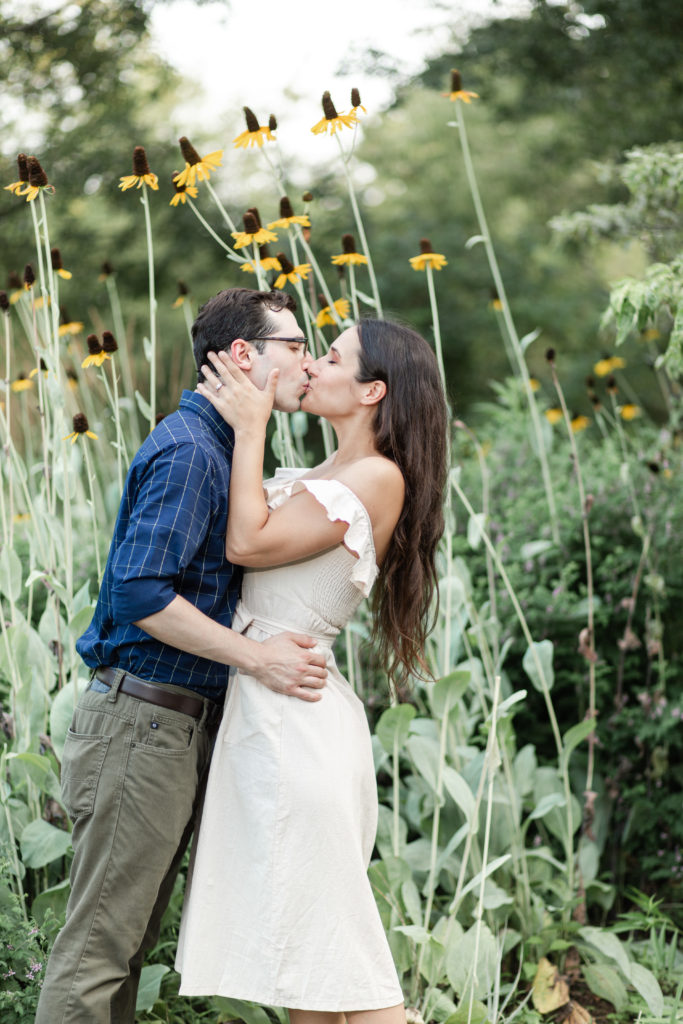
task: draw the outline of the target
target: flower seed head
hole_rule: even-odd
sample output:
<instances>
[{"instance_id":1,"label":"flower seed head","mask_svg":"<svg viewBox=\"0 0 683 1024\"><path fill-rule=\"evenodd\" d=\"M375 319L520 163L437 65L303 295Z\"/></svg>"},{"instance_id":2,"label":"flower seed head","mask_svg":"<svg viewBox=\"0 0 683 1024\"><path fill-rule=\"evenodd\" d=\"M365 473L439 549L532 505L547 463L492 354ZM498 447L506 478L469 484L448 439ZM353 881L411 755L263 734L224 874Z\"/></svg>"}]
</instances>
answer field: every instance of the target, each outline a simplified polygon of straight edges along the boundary
<instances>
[{"instance_id":1,"label":"flower seed head","mask_svg":"<svg viewBox=\"0 0 683 1024\"><path fill-rule=\"evenodd\" d=\"M22 282L17 272L13 271L8 274L8 287L12 290L22 289Z\"/></svg>"},{"instance_id":2,"label":"flower seed head","mask_svg":"<svg viewBox=\"0 0 683 1024\"><path fill-rule=\"evenodd\" d=\"M179 143L183 157L187 163L191 165L191 166L201 162L201 158L187 138L184 136L179 139Z\"/></svg>"},{"instance_id":3,"label":"flower seed head","mask_svg":"<svg viewBox=\"0 0 683 1024\"><path fill-rule=\"evenodd\" d=\"M104 331L102 337L102 350L107 353L115 353L118 349L118 345L113 335L110 331Z\"/></svg>"},{"instance_id":4,"label":"flower seed head","mask_svg":"<svg viewBox=\"0 0 683 1024\"><path fill-rule=\"evenodd\" d=\"M426 238L420 239L420 250L422 254L432 253L433 249L430 240Z\"/></svg>"},{"instance_id":5,"label":"flower seed head","mask_svg":"<svg viewBox=\"0 0 683 1024\"><path fill-rule=\"evenodd\" d=\"M25 153L20 153L17 157L18 175L20 182L28 182L29 175L28 168L28 159Z\"/></svg>"},{"instance_id":6,"label":"flower seed head","mask_svg":"<svg viewBox=\"0 0 683 1024\"><path fill-rule=\"evenodd\" d=\"M108 261L104 261L101 266L101 274L105 277L107 277L114 273L114 269L112 264Z\"/></svg>"},{"instance_id":7,"label":"flower seed head","mask_svg":"<svg viewBox=\"0 0 683 1024\"><path fill-rule=\"evenodd\" d=\"M280 201L280 218L289 218L294 216L294 212L290 201L287 196L283 196Z\"/></svg>"},{"instance_id":8,"label":"flower seed head","mask_svg":"<svg viewBox=\"0 0 683 1024\"><path fill-rule=\"evenodd\" d=\"M51 264L53 270L58 270L63 269L61 254L59 248L53 247L51 250Z\"/></svg>"},{"instance_id":9,"label":"flower seed head","mask_svg":"<svg viewBox=\"0 0 683 1024\"><path fill-rule=\"evenodd\" d=\"M306 203L313 202L314 197L311 191L305 191L302 196L302 201Z\"/></svg>"},{"instance_id":10,"label":"flower seed head","mask_svg":"<svg viewBox=\"0 0 683 1024\"><path fill-rule=\"evenodd\" d=\"M274 114L270 114L268 124L269 130L272 132L276 130L278 126L277 124L277 120Z\"/></svg>"},{"instance_id":11,"label":"flower seed head","mask_svg":"<svg viewBox=\"0 0 683 1024\"><path fill-rule=\"evenodd\" d=\"M585 378L585 383L586 387L590 392L595 386L595 379L590 375Z\"/></svg>"},{"instance_id":12,"label":"flower seed head","mask_svg":"<svg viewBox=\"0 0 683 1024\"><path fill-rule=\"evenodd\" d=\"M87 336L86 341L90 355L99 355L102 351L102 346L96 334L91 334Z\"/></svg>"},{"instance_id":13,"label":"flower seed head","mask_svg":"<svg viewBox=\"0 0 683 1024\"><path fill-rule=\"evenodd\" d=\"M258 132L260 127L259 122L252 110L248 106L243 107L248 132Z\"/></svg>"},{"instance_id":14,"label":"flower seed head","mask_svg":"<svg viewBox=\"0 0 683 1024\"><path fill-rule=\"evenodd\" d=\"M322 105L324 116L327 120L333 120L339 116L334 105L331 99L330 92L325 90L322 97Z\"/></svg>"},{"instance_id":15,"label":"flower seed head","mask_svg":"<svg viewBox=\"0 0 683 1024\"><path fill-rule=\"evenodd\" d=\"M345 254L351 254L356 252L355 240L353 234L344 234L342 237L342 249Z\"/></svg>"},{"instance_id":16,"label":"flower seed head","mask_svg":"<svg viewBox=\"0 0 683 1024\"><path fill-rule=\"evenodd\" d=\"M8 313L10 309L10 303L6 291L0 289L0 310L5 313Z\"/></svg>"},{"instance_id":17,"label":"flower seed head","mask_svg":"<svg viewBox=\"0 0 683 1024\"><path fill-rule=\"evenodd\" d=\"M177 283L178 289L178 294L182 296L189 294L189 290L185 282L179 279Z\"/></svg>"},{"instance_id":18,"label":"flower seed head","mask_svg":"<svg viewBox=\"0 0 683 1024\"><path fill-rule=\"evenodd\" d=\"M134 149L133 158L133 174L139 178L152 173L148 161L144 147L140 146L136 146Z\"/></svg>"},{"instance_id":19,"label":"flower seed head","mask_svg":"<svg viewBox=\"0 0 683 1024\"><path fill-rule=\"evenodd\" d=\"M74 432L78 434L86 433L89 429L89 426L87 418L84 413L78 413L73 416L72 423Z\"/></svg>"},{"instance_id":20,"label":"flower seed head","mask_svg":"<svg viewBox=\"0 0 683 1024\"><path fill-rule=\"evenodd\" d=\"M259 229L256 219L252 211L247 211L243 216L244 231L248 234L252 235L257 233Z\"/></svg>"},{"instance_id":21,"label":"flower seed head","mask_svg":"<svg viewBox=\"0 0 683 1024\"><path fill-rule=\"evenodd\" d=\"M360 94L358 89L354 87L351 91L351 107L357 107L361 106L361 101Z\"/></svg>"},{"instance_id":22,"label":"flower seed head","mask_svg":"<svg viewBox=\"0 0 683 1024\"><path fill-rule=\"evenodd\" d=\"M287 275L292 273L294 271L294 267L288 258L284 253L278 253L277 257L280 263L282 272Z\"/></svg>"},{"instance_id":23,"label":"flower seed head","mask_svg":"<svg viewBox=\"0 0 683 1024\"><path fill-rule=\"evenodd\" d=\"M28 165L28 178L30 186L39 187L43 187L48 185L48 177L37 159L33 156L29 156L27 161Z\"/></svg>"},{"instance_id":24,"label":"flower seed head","mask_svg":"<svg viewBox=\"0 0 683 1024\"><path fill-rule=\"evenodd\" d=\"M24 269L24 275L23 282L26 289L30 288L35 282L35 274L31 265L27 264Z\"/></svg>"},{"instance_id":25,"label":"flower seed head","mask_svg":"<svg viewBox=\"0 0 683 1024\"><path fill-rule=\"evenodd\" d=\"M253 207L249 208L247 212L251 213L254 217L256 221L258 230L262 229L262 224L258 208Z\"/></svg>"},{"instance_id":26,"label":"flower seed head","mask_svg":"<svg viewBox=\"0 0 683 1024\"><path fill-rule=\"evenodd\" d=\"M554 348L551 347L546 350L545 357L547 362L551 364L555 362L556 353Z\"/></svg>"},{"instance_id":27,"label":"flower seed head","mask_svg":"<svg viewBox=\"0 0 683 1024\"><path fill-rule=\"evenodd\" d=\"M648 468L653 474L657 475L660 471L660 464L654 461L651 461L647 463Z\"/></svg>"},{"instance_id":28,"label":"flower seed head","mask_svg":"<svg viewBox=\"0 0 683 1024\"><path fill-rule=\"evenodd\" d=\"M612 395L616 395L618 391L616 380L614 376L610 375L606 382L606 388L608 393Z\"/></svg>"},{"instance_id":29,"label":"flower seed head","mask_svg":"<svg viewBox=\"0 0 683 1024\"><path fill-rule=\"evenodd\" d=\"M155 417L155 425L157 425L164 419L166 414L162 413L157 413Z\"/></svg>"},{"instance_id":30,"label":"flower seed head","mask_svg":"<svg viewBox=\"0 0 683 1024\"><path fill-rule=\"evenodd\" d=\"M462 81L460 72L456 69L451 69L451 92L460 92L462 89Z\"/></svg>"}]
</instances>

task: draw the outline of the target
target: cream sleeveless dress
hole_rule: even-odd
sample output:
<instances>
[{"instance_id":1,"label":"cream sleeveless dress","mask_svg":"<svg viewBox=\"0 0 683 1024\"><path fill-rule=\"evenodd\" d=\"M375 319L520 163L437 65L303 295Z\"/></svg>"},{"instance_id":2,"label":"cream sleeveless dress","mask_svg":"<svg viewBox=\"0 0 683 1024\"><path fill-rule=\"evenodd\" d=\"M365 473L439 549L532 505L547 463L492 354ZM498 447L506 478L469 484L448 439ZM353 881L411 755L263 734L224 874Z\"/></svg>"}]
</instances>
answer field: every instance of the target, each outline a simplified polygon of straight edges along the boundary
<instances>
[{"instance_id":1,"label":"cream sleeveless dress","mask_svg":"<svg viewBox=\"0 0 683 1024\"><path fill-rule=\"evenodd\" d=\"M348 522L344 543L316 556L279 568L246 571L233 627L258 641L288 629L312 636L326 656L328 675L321 701L313 703L275 693L251 677L233 673L212 761L181 923L176 968L181 974L181 995L215 994L276 1006L325 1011L376 1009L402 1004L403 996L367 875L377 825L377 796L370 735L364 708L336 667L331 645L372 587L377 571L370 519L362 503L345 485L333 480L298 479L306 470L280 470L265 486L269 507L274 509L292 494L306 488L326 510L329 520Z\"/></svg>"}]
</instances>

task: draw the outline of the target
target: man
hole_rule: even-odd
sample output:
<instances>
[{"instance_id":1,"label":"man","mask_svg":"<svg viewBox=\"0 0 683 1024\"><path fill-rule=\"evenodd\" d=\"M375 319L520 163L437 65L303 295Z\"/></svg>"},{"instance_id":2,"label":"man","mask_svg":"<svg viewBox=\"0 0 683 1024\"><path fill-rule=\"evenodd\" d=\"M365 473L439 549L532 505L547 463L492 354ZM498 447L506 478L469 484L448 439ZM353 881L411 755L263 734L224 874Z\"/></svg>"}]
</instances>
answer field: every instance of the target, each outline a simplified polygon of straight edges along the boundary
<instances>
[{"instance_id":1,"label":"man","mask_svg":"<svg viewBox=\"0 0 683 1024\"><path fill-rule=\"evenodd\" d=\"M259 643L230 631L242 573L224 558L233 431L198 392L184 391L177 411L165 418L140 447L129 470L94 617L76 647L94 675L79 701L63 752L62 779L64 802L72 819L74 856L66 924L58 936L47 969L35 1024L133 1024L139 976L145 953L154 944L196 816L231 665L242 668L265 685L303 700L318 700L325 678L324 658L311 650L313 639L286 633ZM274 408L294 412L306 384L306 341L293 314L295 303L286 293L228 289L202 307L191 331L199 377L209 351L227 350L257 387L264 388L271 369L279 369Z\"/></svg>"}]
</instances>

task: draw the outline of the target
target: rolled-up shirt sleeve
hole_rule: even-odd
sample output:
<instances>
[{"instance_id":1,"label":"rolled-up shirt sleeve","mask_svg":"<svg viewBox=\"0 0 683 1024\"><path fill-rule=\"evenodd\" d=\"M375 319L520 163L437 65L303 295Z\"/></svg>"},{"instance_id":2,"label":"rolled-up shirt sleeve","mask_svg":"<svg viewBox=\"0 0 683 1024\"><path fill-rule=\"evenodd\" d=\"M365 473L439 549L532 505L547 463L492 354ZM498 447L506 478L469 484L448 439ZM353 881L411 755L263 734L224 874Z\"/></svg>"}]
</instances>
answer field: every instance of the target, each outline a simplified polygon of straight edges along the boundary
<instances>
[{"instance_id":1,"label":"rolled-up shirt sleeve","mask_svg":"<svg viewBox=\"0 0 683 1024\"><path fill-rule=\"evenodd\" d=\"M190 442L162 451L147 464L139 480L125 535L113 558L112 569L113 583L111 595L114 622L121 625L132 623L162 610L172 601L176 594L175 581L190 562L204 539L212 521L213 470L207 454Z\"/></svg>"}]
</instances>

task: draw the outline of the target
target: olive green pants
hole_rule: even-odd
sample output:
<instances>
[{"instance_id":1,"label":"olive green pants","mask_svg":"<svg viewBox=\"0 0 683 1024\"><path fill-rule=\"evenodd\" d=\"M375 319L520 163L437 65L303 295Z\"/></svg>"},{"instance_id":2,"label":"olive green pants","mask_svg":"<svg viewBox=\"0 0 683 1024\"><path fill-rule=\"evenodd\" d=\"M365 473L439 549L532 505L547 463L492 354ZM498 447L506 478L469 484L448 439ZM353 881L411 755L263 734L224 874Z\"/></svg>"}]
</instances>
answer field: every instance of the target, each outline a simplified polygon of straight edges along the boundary
<instances>
[{"instance_id":1,"label":"olive green pants","mask_svg":"<svg viewBox=\"0 0 683 1024\"><path fill-rule=\"evenodd\" d=\"M158 940L160 924L199 809L217 724L214 705L208 700L201 720L118 693L119 675L110 689L96 679L80 698L65 744L62 762L62 788L64 804L73 822L71 888L64 926L57 937L48 962L35 1024L133 1024L140 972L145 954ZM166 686L167 690L188 693L180 687Z\"/></svg>"}]
</instances>

